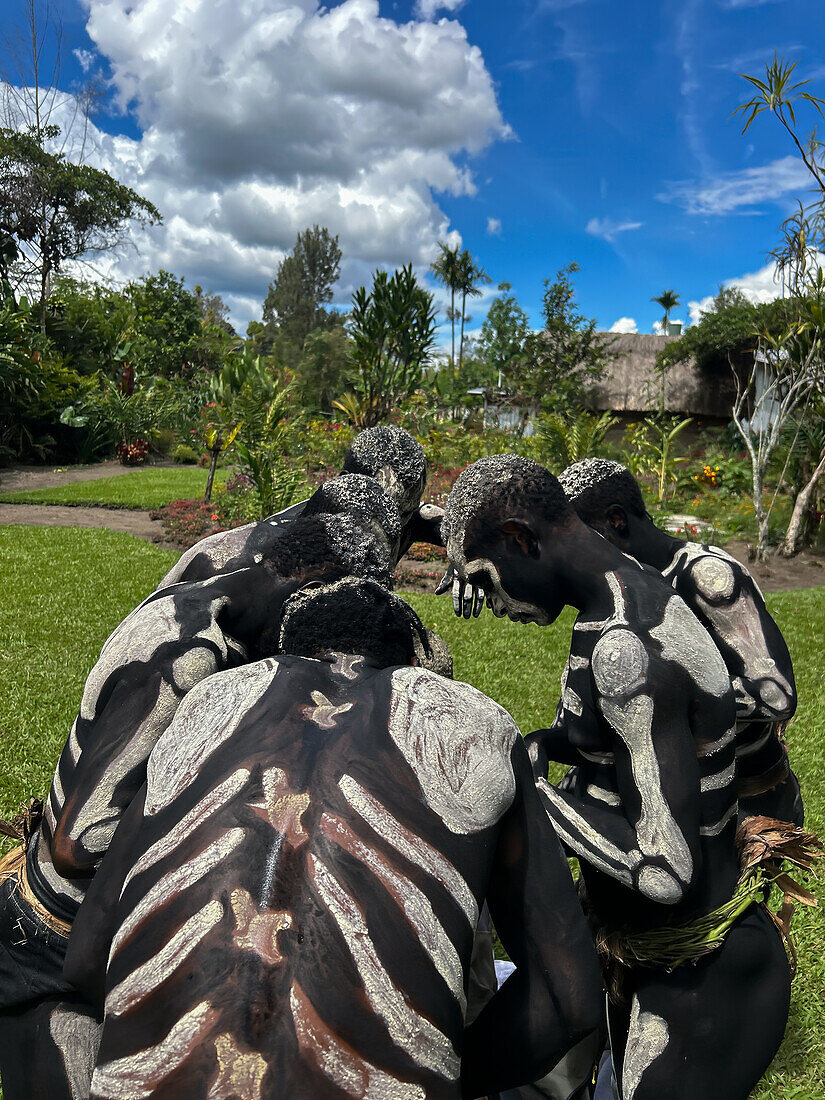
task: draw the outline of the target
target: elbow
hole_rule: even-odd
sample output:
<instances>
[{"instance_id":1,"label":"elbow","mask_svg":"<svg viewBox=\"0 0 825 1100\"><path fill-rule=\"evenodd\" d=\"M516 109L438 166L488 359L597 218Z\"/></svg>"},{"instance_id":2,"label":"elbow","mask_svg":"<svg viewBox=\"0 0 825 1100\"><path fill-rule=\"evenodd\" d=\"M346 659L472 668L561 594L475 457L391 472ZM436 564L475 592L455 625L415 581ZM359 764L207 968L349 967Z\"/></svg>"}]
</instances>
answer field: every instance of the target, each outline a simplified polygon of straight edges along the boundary
<instances>
[{"instance_id":1,"label":"elbow","mask_svg":"<svg viewBox=\"0 0 825 1100\"><path fill-rule=\"evenodd\" d=\"M649 900L661 905L674 906L684 901L697 876L696 861L688 857L684 866L677 871L669 864L658 864L646 863L640 868L637 880L637 886L640 893Z\"/></svg>"}]
</instances>

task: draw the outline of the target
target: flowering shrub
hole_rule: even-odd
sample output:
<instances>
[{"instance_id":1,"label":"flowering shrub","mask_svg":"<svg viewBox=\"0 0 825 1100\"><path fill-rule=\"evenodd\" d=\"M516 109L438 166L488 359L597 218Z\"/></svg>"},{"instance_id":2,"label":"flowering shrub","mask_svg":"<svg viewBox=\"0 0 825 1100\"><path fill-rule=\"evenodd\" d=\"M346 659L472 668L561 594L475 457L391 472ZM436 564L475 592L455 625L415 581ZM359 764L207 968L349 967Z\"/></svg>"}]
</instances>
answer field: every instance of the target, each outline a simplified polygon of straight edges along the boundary
<instances>
[{"instance_id":1,"label":"flowering shrub","mask_svg":"<svg viewBox=\"0 0 825 1100\"><path fill-rule=\"evenodd\" d=\"M122 465L129 466L136 466L144 463L149 453L149 445L148 441L141 439L137 439L133 442L129 443L125 441L121 441L116 450L116 455Z\"/></svg>"},{"instance_id":2,"label":"flowering shrub","mask_svg":"<svg viewBox=\"0 0 825 1100\"><path fill-rule=\"evenodd\" d=\"M446 550L441 547L419 542L411 545L405 556L414 561L427 562L439 560L446 560Z\"/></svg>"},{"instance_id":3,"label":"flowering shrub","mask_svg":"<svg viewBox=\"0 0 825 1100\"><path fill-rule=\"evenodd\" d=\"M152 513L152 518L162 520L166 537L186 550L204 537L225 529L213 504L205 504L201 501L193 500L177 500Z\"/></svg>"},{"instance_id":4,"label":"flowering shrub","mask_svg":"<svg viewBox=\"0 0 825 1100\"><path fill-rule=\"evenodd\" d=\"M694 480L701 483L706 484L715 488L721 483L722 478L721 469L719 465L712 467L706 463L703 467L701 474L694 475Z\"/></svg>"},{"instance_id":5,"label":"flowering shrub","mask_svg":"<svg viewBox=\"0 0 825 1100\"><path fill-rule=\"evenodd\" d=\"M257 498L251 478L240 471L228 479L224 485L216 488L211 506L223 528L232 528L259 519Z\"/></svg>"}]
</instances>

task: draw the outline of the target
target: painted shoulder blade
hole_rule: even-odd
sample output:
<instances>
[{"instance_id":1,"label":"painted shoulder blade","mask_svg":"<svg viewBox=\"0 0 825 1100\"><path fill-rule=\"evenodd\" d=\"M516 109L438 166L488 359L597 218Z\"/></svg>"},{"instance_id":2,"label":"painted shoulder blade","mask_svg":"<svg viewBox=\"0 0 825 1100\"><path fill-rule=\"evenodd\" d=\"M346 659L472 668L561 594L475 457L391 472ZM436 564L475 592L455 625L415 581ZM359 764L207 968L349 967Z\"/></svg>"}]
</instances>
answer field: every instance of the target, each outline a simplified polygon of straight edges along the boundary
<instances>
[{"instance_id":1,"label":"painted shoulder blade","mask_svg":"<svg viewBox=\"0 0 825 1100\"><path fill-rule=\"evenodd\" d=\"M508 713L470 685L450 681L421 669L403 668L393 672L389 735L418 779L426 804L454 834L476 833L495 824L511 805L515 794L515 783L510 754L519 730Z\"/></svg>"}]
</instances>

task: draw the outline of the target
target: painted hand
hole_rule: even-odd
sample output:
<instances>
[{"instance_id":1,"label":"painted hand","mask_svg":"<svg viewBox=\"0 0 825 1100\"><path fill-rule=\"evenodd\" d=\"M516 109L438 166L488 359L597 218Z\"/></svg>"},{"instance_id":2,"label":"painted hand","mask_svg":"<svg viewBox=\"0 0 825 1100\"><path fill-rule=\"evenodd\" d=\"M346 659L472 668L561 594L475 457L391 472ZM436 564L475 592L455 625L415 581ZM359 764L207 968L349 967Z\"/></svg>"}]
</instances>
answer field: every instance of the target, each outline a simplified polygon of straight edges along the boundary
<instances>
[{"instance_id":1,"label":"painted hand","mask_svg":"<svg viewBox=\"0 0 825 1100\"><path fill-rule=\"evenodd\" d=\"M453 606L456 615L468 619L472 616L479 617L484 606L485 596L483 589L461 578L451 564L435 590L435 595L440 595L452 589Z\"/></svg>"}]
</instances>

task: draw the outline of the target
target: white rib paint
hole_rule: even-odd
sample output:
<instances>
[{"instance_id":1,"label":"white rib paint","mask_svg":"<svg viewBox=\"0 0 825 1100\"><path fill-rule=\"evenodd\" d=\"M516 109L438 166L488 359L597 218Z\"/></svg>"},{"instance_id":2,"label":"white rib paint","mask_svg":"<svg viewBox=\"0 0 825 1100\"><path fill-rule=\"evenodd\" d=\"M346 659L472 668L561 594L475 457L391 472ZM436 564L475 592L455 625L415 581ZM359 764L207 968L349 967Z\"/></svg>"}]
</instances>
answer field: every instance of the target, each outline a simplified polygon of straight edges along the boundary
<instances>
[{"instance_id":1,"label":"white rib paint","mask_svg":"<svg viewBox=\"0 0 825 1100\"><path fill-rule=\"evenodd\" d=\"M72 1010L63 1004L59 1004L49 1013L49 1031L61 1057L71 1100L87 1100L93 1071L98 1051L102 1026L95 1018Z\"/></svg>"},{"instance_id":2,"label":"white rib paint","mask_svg":"<svg viewBox=\"0 0 825 1100\"><path fill-rule=\"evenodd\" d=\"M77 735L77 718L72 725L68 742L69 752L73 765L76 765L81 754L81 750Z\"/></svg>"},{"instance_id":3,"label":"white rib paint","mask_svg":"<svg viewBox=\"0 0 825 1100\"><path fill-rule=\"evenodd\" d=\"M721 736L714 741L707 744L697 746L696 754L698 758L705 758L716 754L728 746L735 740L736 734L736 728L732 727Z\"/></svg>"},{"instance_id":4,"label":"white rib paint","mask_svg":"<svg viewBox=\"0 0 825 1100\"><path fill-rule=\"evenodd\" d=\"M707 776L700 778L700 792L706 792L721 789L734 781L736 774L736 765L733 761L729 766L722 770Z\"/></svg>"},{"instance_id":5,"label":"white rib paint","mask_svg":"<svg viewBox=\"0 0 825 1100\"><path fill-rule=\"evenodd\" d=\"M246 832L240 828L235 828L224 833L192 859L172 869L155 883L141 901L127 916L113 939L109 957L111 961L124 942L132 933L154 910L202 879L242 843ZM128 885L133 871L124 884L124 891Z\"/></svg>"},{"instance_id":6,"label":"white rib paint","mask_svg":"<svg viewBox=\"0 0 825 1100\"><path fill-rule=\"evenodd\" d=\"M455 834L472 834L493 826L510 806L515 795L515 781L510 755L519 731L507 712L474 688L413 667L405 667L393 672L389 727L390 736L415 775L427 804Z\"/></svg>"},{"instance_id":7,"label":"white rib paint","mask_svg":"<svg viewBox=\"0 0 825 1100\"><path fill-rule=\"evenodd\" d=\"M595 800L602 802L610 806L615 807L621 806L622 802L621 796L615 791L606 789L590 783L586 788L586 794Z\"/></svg>"},{"instance_id":8,"label":"white rib paint","mask_svg":"<svg viewBox=\"0 0 825 1100\"><path fill-rule=\"evenodd\" d=\"M185 1062L188 1057L199 1047L218 1017L218 1013L206 1002L202 1002L178 1020L161 1042L149 1048L96 1067L92 1081L92 1093L103 1100L146 1100L155 1094L157 1085Z\"/></svg>"},{"instance_id":9,"label":"white rib paint","mask_svg":"<svg viewBox=\"0 0 825 1100\"><path fill-rule=\"evenodd\" d=\"M322 829L326 823L331 831L323 830L361 862L378 880L403 911L404 915L416 934L424 950L464 1013L466 1009L463 966L455 947L433 909L431 902L409 878L398 872L380 852L366 844L339 818L324 813L322 820Z\"/></svg>"},{"instance_id":10,"label":"white rib paint","mask_svg":"<svg viewBox=\"0 0 825 1100\"><path fill-rule=\"evenodd\" d=\"M384 1023L394 1043L417 1064L450 1081L459 1079L460 1060L449 1039L428 1020L412 1009L399 989L395 986L376 952L362 911L324 864L311 854L309 860L315 886L321 899L338 926L363 983L367 999L373 1011Z\"/></svg>"},{"instance_id":11,"label":"white rib paint","mask_svg":"<svg viewBox=\"0 0 825 1100\"><path fill-rule=\"evenodd\" d=\"M699 832L701 836L708 837L714 837L720 835L724 829L738 814L738 801L734 803L719 820L711 825L705 826L700 826Z\"/></svg>"},{"instance_id":12,"label":"white rib paint","mask_svg":"<svg viewBox=\"0 0 825 1100\"><path fill-rule=\"evenodd\" d=\"M670 1037L666 1021L654 1013L641 1011L638 999L634 994L632 1001L629 1027L622 1072L622 1093L625 1100L634 1100L635 1095L644 1074L666 1048Z\"/></svg>"},{"instance_id":13,"label":"white rib paint","mask_svg":"<svg viewBox=\"0 0 825 1100\"><path fill-rule=\"evenodd\" d=\"M52 891L57 894L67 897L79 903L84 900L86 887L84 883L82 889L72 881L61 876L53 866L52 855L43 832L41 831L38 839L36 855L39 871Z\"/></svg>"},{"instance_id":14,"label":"white rib paint","mask_svg":"<svg viewBox=\"0 0 825 1100\"><path fill-rule=\"evenodd\" d=\"M140 965L110 991L105 1000L105 1016L119 1016L133 1008L152 993L178 969L212 929L220 922L223 916L223 907L219 901L213 899L187 920L165 945L156 952L144 963Z\"/></svg>"},{"instance_id":15,"label":"white rib paint","mask_svg":"<svg viewBox=\"0 0 825 1100\"><path fill-rule=\"evenodd\" d=\"M133 878L170 854L202 824L222 808L243 789L251 774L248 768L240 768L207 794L182 818L135 862L124 883L124 888Z\"/></svg>"},{"instance_id":16,"label":"white rib paint","mask_svg":"<svg viewBox=\"0 0 825 1100\"><path fill-rule=\"evenodd\" d=\"M350 805L373 830L405 858L423 870L442 885L463 911L473 930L478 922L478 906L470 888L461 874L443 854L406 828L372 795L368 792L351 775L343 775L339 781L339 787Z\"/></svg>"},{"instance_id":17,"label":"white rib paint","mask_svg":"<svg viewBox=\"0 0 825 1100\"><path fill-rule=\"evenodd\" d=\"M653 698L639 694L623 705L618 705L603 697L599 698L599 705L607 720L616 731L628 750L634 782L640 796L641 815L635 828L640 850L646 856L663 856L683 884L689 882L693 872L692 855L683 834L672 814L662 787L659 763L652 737L654 710Z\"/></svg>"},{"instance_id":18,"label":"white rib paint","mask_svg":"<svg viewBox=\"0 0 825 1100\"><path fill-rule=\"evenodd\" d=\"M329 1030L302 989L293 986L290 991L290 1002L296 1034L301 1052L310 1052L318 1068L337 1087L356 1100L425 1100L426 1092L420 1087L393 1077L368 1062Z\"/></svg>"}]
</instances>

